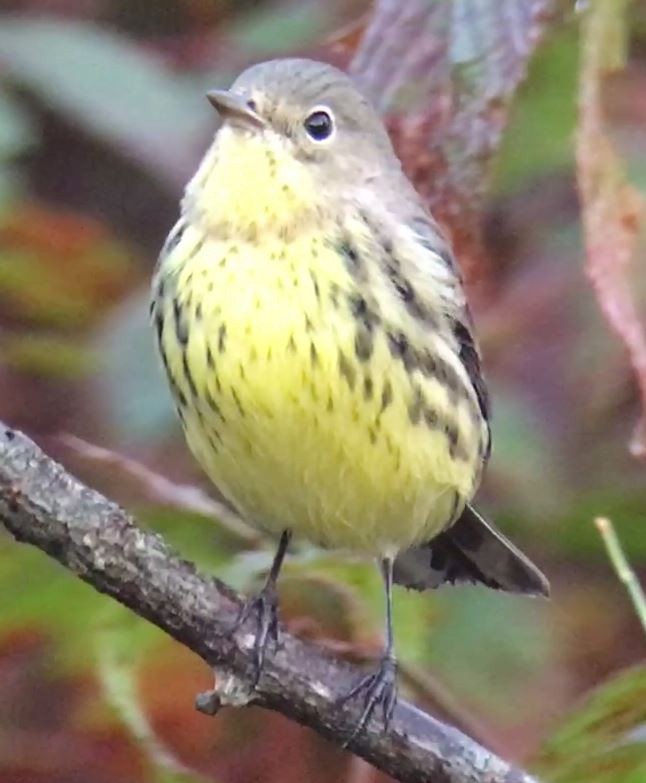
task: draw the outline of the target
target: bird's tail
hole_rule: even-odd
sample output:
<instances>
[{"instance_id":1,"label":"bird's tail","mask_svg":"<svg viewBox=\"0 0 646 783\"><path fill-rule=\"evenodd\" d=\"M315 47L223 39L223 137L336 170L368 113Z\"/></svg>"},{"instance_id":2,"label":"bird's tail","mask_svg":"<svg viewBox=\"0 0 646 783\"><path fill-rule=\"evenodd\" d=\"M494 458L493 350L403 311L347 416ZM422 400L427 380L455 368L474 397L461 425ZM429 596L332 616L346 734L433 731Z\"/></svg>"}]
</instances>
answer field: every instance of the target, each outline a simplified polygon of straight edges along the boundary
<instances>
[{"instance_id":1,"label":"bird's tail","mask_svg":"<svg viewBox=\"0 0 646 783\"><path fill-rule=\"evenodd\" d=\"M404 551L396 559L394 565L394 582L418 590L432 589L445 584L468 583L483 584L493 589L522 594L549 596L549 583L543 573L516 547L472 508L468 504L459 519L448 529L428 543Z\"/></svg>"}]
</instances>

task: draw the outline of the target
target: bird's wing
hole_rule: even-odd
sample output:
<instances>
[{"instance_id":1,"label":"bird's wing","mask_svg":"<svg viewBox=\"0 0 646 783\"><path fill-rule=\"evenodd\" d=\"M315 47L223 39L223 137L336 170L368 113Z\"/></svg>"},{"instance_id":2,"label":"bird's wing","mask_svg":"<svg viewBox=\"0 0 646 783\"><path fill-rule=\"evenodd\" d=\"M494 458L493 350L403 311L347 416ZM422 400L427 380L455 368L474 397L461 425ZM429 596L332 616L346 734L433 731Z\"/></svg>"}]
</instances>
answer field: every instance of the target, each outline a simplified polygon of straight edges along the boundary
<instances>
[{"instance_id":1,"label":"bird's wing","mask_svg":"<svg viewBox=\"0 0 646 783\"><path fill-rule=\"evenodd\" d=\"M423 248L425 253L415 254L415 260L409 258L408 263L417 268L411 269L411 274L418 282L422 297L427 290L429 298L437 300L439 291L439 302L453 337L457 344L460 358L468 374L479 403L483 418L488 422L490 415L490 407L487 389L482 373L480 353L474 335L472 318L464 292L461 273L448 242L444 237L440 228L431 217L425 214L418 214L408 222L409 227L417 244Z\"/></svg>"},{"instance_id":2,"label":"bird's wing","mask_svg":"<svg viewBox=\"0 0 646 783\"><path fill-rule=\"evenodd\" d=\"M472 583L485 585L493 589L522 594L549 596L549 581L532 561L491 524L478 514L472 506L468 505L453 526L426 544L406 550L397 556L394 566L394 582L416 590L434 589L444 584Z\"/></svg>"}]
</instances>

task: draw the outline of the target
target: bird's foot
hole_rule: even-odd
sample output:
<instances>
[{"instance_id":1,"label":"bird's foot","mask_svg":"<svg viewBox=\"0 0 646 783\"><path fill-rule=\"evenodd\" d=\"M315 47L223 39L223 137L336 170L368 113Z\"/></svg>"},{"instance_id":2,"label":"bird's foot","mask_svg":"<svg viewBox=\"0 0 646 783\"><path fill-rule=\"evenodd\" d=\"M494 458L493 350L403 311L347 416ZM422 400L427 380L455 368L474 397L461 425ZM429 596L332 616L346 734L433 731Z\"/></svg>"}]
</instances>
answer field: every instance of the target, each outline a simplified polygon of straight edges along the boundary
<instances>
[{"instance_id":1,"label":"bird's foot","mask_svg":"<svg viewBox=\"0 0 646 783\"><path fill-rule=\"evenodd\" d=\"M278 641L278 616L277 609L278 601L275 588L267 584L260 592L246 601L242 607L232 629L232 633L237 632L251 617L255 617L254 666L254 673L253 686L257 686L263 667L266 653L269 643L276 645Z\"/></svg>"},{"instance_id":2,"label":"bird's foot","mask_svg":"<svg viewBox=\"0 0 646 783\"><path fill-rule=\"evenodd\" d=\"M384 730L387 730L393 715L397 699L397 667L395 659L390 656L384 656L377 671L364 677L346 694L336 703L341 706L361 694L363 699L363 709L358 722L348 739L344 743L345 748L361 733L376 710L381 707Z\"/></svg>"}]
</instances>

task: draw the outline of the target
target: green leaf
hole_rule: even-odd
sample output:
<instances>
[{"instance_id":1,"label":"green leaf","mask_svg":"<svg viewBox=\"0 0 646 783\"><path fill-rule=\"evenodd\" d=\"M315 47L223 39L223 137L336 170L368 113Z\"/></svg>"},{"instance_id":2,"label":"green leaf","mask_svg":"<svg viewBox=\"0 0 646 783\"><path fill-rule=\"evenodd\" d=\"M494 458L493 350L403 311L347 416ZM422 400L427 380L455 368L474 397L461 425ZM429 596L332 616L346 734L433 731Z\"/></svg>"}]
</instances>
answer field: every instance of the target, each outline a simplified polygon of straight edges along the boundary
<instances>
[{"instance_id":1,"label":"green leaf","mask_svg":"<svg viewBox=\"0 0 646 783\"><path fill-rule=\"evenodd\" d=\"M137 667L146 654L150 654L151 641L161 641L163 633L125 609L115 604L110 613L110 620L95 637L99 679L108 702L128 729L145 755L157 783L195 783L206 779L187 768L172 752L155 733L139 698L136 677Z\"/></svg>"},{"instance_id":2,"label":"green leaf","mask_svg":"<svg viewBox=\"0 0 646 783\"><path fill-rule=\"evenodd\" d=\"M385 614L385 595L382 581L378 570L370 559L353 557L340 552L326 553L313 547L304 548L295 556L291 556L284 567L289 575L312 580L321 579L338 585L349 593L348 607L355 606L358 610L353 617L346 618L355 624L354 638L366 637L366 621L371 624L368 636L378 638L384 634ZM436 609L435 595L406 590L396 587L394 591L393 608L394 627L398 652L407 664L426 664L429 660L429 651L433 645Z\"/></svg>"},{"instance_id":3,"label":"green leaf","mask_svg":"<svg viewBox=\"0 0 646 783\"><path fill-rule=\"evenodd\" d=\"M472 703L480 702L488 711L504 719L513 715L515 721L523 719L517 697L543 668L549 665L553 642L549 630L549 602L485 590L480 587L463 586L452 589L439 590L434 596L436 617L432 641L429 645L429 659L433 669L455 694Z\"/></svg>"},{"instance_id":4,"label":"green leaf","mask_svg":"<svg viewBox=\"0 0 646 783\"><path fill-rule=\"evenodd\" d=\"M236 537L224 526L219 526L217 520L195 513L168 508L146 508L135 512L138 521L160 533L172 548L176 550L182 557L193 562L205 573L214 573L226 581L223 575L229 569L235 571L241 568L239 559L247 555L266 555L270 562L270 549L249 553L239 554L240 539Z\"/></svg>"},{"instance_id":5,"label":"green leaf","mask_svg":"<svg viewBox=\"0 0 646 783\"><path fill-rule=\"evenodd\" d=\"M0 537L0 594L12 598L0 602L0 628L5 629L27 627L36 627L51 637L56 643L56 653L51 660L51 664L64 670L70 669L76 672L91 667L94 663L94 649L91 643L98 621L112 600L98 593L40 551L27 545L15 543L8 537Z\"/></svg>"},{"instance_id":6,"label":"green leaf","mask_svg":"<svg viewBox=\"0 0 646 783\"><path fill-rule=\"evenodd\" d=\"M554 467L555 462L552 444L537 420L535 410L509 387L493 380L491 386L492 398L495 402L492 424L493 453L488 469L488 479L504 487L504 500L522 512L522 516L532 518L549 516L559 511L561 494L560 477ZM536 493L536 476L551 487L550 493ZM527 508L528 498L531 498L531 507Z\"/></svg>"},{"instance_id":7,"label":"green leaf","mask_svg":"<svg viewBox=\"0 0 646 783\"><path fill-rule=\"evenodd\" d=\"M127 39L88 23L12 17L4 15L0 29L0 63L11 81L35 94L39 100L88 132L120 150L145 167L164 183L180 183L194 166L210 126L215 125L215 120L196 81L181 78L168 70L162 63Z\"/></svg>"},{"instance_id":8,"label":"green leaf","mask_svg":"<svg viewBox=\"0 0 646 783\"><path fill-rule=\"evenodd\" d=\"M8 95L0 91L0 164L23 153L33 146L37 139L37 134L26 112Z\"/></svg>"},{"instance_id":9,"label":"green leaf","mask_svg":"<svg viewBox=\"0 0 646 783\"><path fill-rule=\"evenodd\" d=\"M593 524L594 517L605 516L612 519L627 556L635 567L646 561L646 538L644 534L644 508L646 504L646 494L641 487L632 489L628 488L616 488L612 491L591 491L573 500L545 532L552 544L556 544L561 552L582 559L589 559L591 554L605 564L604 568L610 573L611 566L607 561L607 556L599 535Z\"/></svg>"},{"instance_id":10,"label":"green leaf","mask_svg":"<svg viewBox=\"0 0 646 783\"><path fill-rule=\"evenodd\" d=\"M74 379L87 374L96 366L96 358L90 350L75 340L51 335L40 335L35 334L18 334L9 338L0 345L0 360L8 366L30 374Z\"/></svg>"},{"instance_id":11,"label":"green leaf","mask_svg":"<svg viewBox=\"0 0 646 783\"><path fill-rule=\"evenodd\" d=\"M546 744L538 760L540 768L552 783L642 783L646 778L646 666L642 665L622 672L594 691L580 708L567 718L564 724Z\"/></svg>"},{"instance_id":12,"label":"green leaf","mask_svg":"<svg viewBox=\"0 0 646 783\"><path fill-rule=\"evenodd\" d=\"M157 353L152 329L149 323L147 312L149 295L146 291L136 295L119 308L108 322L98 342L98 346L102 367L99 381L103 388L104 402L111 425L117 437L122 440L129 438L156 439L167 439L171 433L179 433L179 425Z\"/></svg>"},{"instance_id":13,"label":"green leaf","mask_svg":"<svg viewBox=\"0 0 646 783\"><path fill-rule=\"evenodd\" d=\"M279 15L274 7L254 8L253 13L245 15L231 26L229 37L240 48L249 50L256 59L273 55L277 56L289 50L298 48L319 39L324 32L331 26L332 16L325 8L323 4L306 3L284 8Z\"/></svg>"},{"instance_id":14,"label":"green leaf","mask_svg":"<svg viewBox=\"0 0 646 783\"><path fill-rule=\"evenodd\" d=\"M544 177L548 171L573 166L572 136L576 125L576 100L577 66L579 53L575 29L568 28L553 37L540 51L535 61L531 64L527 81L521 88L512 108L510 119L498 154L495 161L495 185L499 191L509 191L534 181L537 176Z\"/></svg>"}]
</instances>

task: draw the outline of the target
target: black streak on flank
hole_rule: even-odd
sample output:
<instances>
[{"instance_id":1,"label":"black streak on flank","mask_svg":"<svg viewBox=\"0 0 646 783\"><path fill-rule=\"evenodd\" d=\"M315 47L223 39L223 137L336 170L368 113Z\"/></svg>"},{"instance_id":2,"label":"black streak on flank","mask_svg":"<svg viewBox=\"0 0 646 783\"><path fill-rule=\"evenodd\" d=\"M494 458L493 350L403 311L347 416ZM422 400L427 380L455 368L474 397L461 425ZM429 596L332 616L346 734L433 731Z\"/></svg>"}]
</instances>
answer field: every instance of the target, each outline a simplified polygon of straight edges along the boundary
<instances>
[{"instance_id":1,"label":"black streak on flank","mask_svg":"<svg viewBox=\"0 0 646 783\"><path fill-rule=\"evenodd\" d=\"M354 344L356 356L359 360L364 362L369 360L372 355L373 349L373 339L371 331L364 326L360 326L357 331Z\"/></svg>"},{"instance_id":2,"label":"black streak on flank","mask_svg":"<svg viewBox=\"0 0 646 783\"><path fill-rule=\"evenodd\" d=\"M408 408L409 419L414 426L421 422L422 414L425 402L422 391L418 386L414 388L413 398Z\"/></svg>"},{"instance_id":3,"label":"black streak on flank","mask_svg":"<svg viewBox=\"0 0 646 783\"><path fill-rule=\"evenodd\" d=\"M428 377L434 377L442 387L444 387L449 395L453 400L457 400L461 395L464 396L466 390L457 372L443 359L434 355L427 350L420 353L417 358L421 371Z\"/></svg>"},{"instance_id":4,"label":"black streak on flank","mask_svg":"<svg viewBox=\"0 0 646 783\"><path fill-rule=\"evenodd\" d=\"M232 394L233 398L241 416L244 418L245 416L245 412L242 405L236 390L235 388L232 388Z\"/></svg>"},{"instance_id":5,"label":"black streak on flank","mask_svg":"<svg viewBox=\"0 0 646 783\"><path fill-rule=\"evenodd\" d=\"M227 330L225 324L221 324L218 331L218 351L222 354L226 350L226 346Z\"/></svg>"},{"instance_id":6,"label":"black streak on flank","mask_svg":"<svg viewBox=\"0 0 646 783\"><path fill-rule=\"evenodd\" d=\"M440 258L445 265L457 274L458 269L453 258L451 250L438 227L436 223L430 219L427 215L421 215L411 220L410 227L414 232L416 242L427 251Z\"/></svg>"},{"instance_id":7,"label":"black streak on flank","mask_svg":"<svg viewBox=\"0 0 646 783\"><path fill-rule=\"evenodd\" d=\"M383 387L382 391L381 402L381 407L380 411L382 414L391 403L393 399L393 395L392 386L389 380L386 380Z\"/></svg>"},{"instance_id":8,"label":"black streak on flank","mask_svg":"<svg viewBox=\"0 0 646 783\"><path fill-rule=\"evenodd\" d=\"M217 430L213 429L208 437L209 443L214 452L219 452L219 446L223 443L222 439Z\"/></svg>"},{"instance_id":9,"label":"black streak on flank","mask_svg":"<svg viewBox=\"0 0 646 783\"><path fill-rule=\"evenodd\" d=\"M208 405L215 414L225 423L225 418L221 411L220 407L215 400L211 392L207 388L205 396Z\"/></svg>"},{"instance_id":10,"label":"black streak on flank","mask_svg":"<svg viewBox=\"0 0 646 783\"><path fill-rule=\"evenodd\" d=\"M388 340L388 345L392 356L402 361L406 370L409 372L417 366L417 358L415 353L411 348L405 335L401 330L397 332L388 332L387 336Z\"/></svg>"},{"instance_id":11,"label":"black streak on flank","mask_svg":"<svg viewBox=\"0 0 646 783\"><path fill-rule=\"evenodd\" d=\"M417 298L413 291L411 298L405 302L406 310L415 318L424 322L428 326L432 328L438 328L438 322L429 309Z\"/></svg>"},{"instance_id":12,"label":"black streak on flank","mask_svg":"<svg viewBox=\"0 0 646 783\"><path fill-rule=\"evenodd\" d=\"M360 257L358 252L350 240L346 238L338 245L338 251L342 256L349 271L354 275L356 275L360 267Z\"/></svg>"},{"instance_id":13,"label":"black streak on flank","mask_svg":"<svg viewBox=\"0 0 646 783\"><path fill-rule=\"evenodd\" d=\"M310 270L310 274L314 291L317 301L320 301L320 289L318 281L316 276L314 272Z\"/></svg>"},{"instance_id":14,"label":"black streak on flank","mask_svg":"<svg viewBox=\"0 0 646 783\"><path fill-rule=\"evenodd\" d=\"M174 386L175 390L176 396L182 408L186 407L187 403L186 397L182 390L175 384Z\"/></svg>"},{"instance_id":15,"label":"black streak on flank","mask_svg":"<svg viewBox=\"0 0 646 783\"><path fill-rule=\"evenodd\" d=\"M365 320L368 308L365 298L361 296L351 295L349 298L349 304L352 315L358 319Z\"/></svg>"},{"instance_id":16,"label":"black streak on flank","mask_svg":"<svg viewBox=\"0 0 646 783\"><path fill-rule=\"evenodd\" d=\"M365 297L358 295L349 295L348 302L352 316L362 322L367 329L371 330L380 323L380 317L373 309L369 307Z\"/></svg>"},{"instance_id":17,"label":"black streak on flank","mask_svg":"<svg viewBox=\"0 0 646 783\"><path fill-rule=\"evenodd\" d=\"M164 320L163 315L160 310L156 310L155 315L155 322L158 340L161 345L163 332L164 324Z\"/></svg>"},{"instance_id":18,"label":"black streak on flank","mask_svg":"<svg viewBox=\"0 0 646 783\"><path fill-rule=\"evenodd\" d=\"M364 297L357 295L352 295L347 298L352 316L359 322L357 328L355 339L355 352L359 361L368 361L372 356L374 345L374 340L373 333L375 325L379 324L380 320L379 316L369 307Z\"/></svg>"},{"instance_id":19,"label":"black streak on flank","mask_svg":"<svg viewBox=\"0 0 646 783\"><path fill-rule=\"evenodd\" d=\"M452 458L466 460L467 456L462 448L459 447L459 435L456 425L445 423L443 430L447 438L449 445L449 452Z\"/></svg>"},{"instance_id":20,"label":"black streak on flank","mask_svg":"<svg viewBox=\"0 0 646 783\"><path fill-rule=\"evenodd\" d=\"M169 234L163 247L161 253L162 257L168 255L179 244L186 229L186 223L183 221L176 225L175 229Z\"/></svg>"},{"instance_id":21,"label":"black streak on flank","mask_svg":"<svg viewBox=\"0 0 646 783\"><path fill-rule=\"evenodd\" d=\"M346 381L351 390L354 390L356 382L356 372L354 367L343 352L339 351L339 371Z\"/></svg>"},{"instance_id":22,"label":"black streak on flank","mask_svg":"<svg viewBox=\"0 0 646 783\"><path fill-rule=\"evenodd\" d=\"M173 310L175 334L180 345L185 346L187 345L189 336L186 322L183 316L182 306L178 298L176 296L173 300Z\"/></svg>"},{"instance_id":23,"label":"black streak on flank","mask_svg":"<svg viewBox=\"0 0 646 783\"><path fill-rule=\"evenodd\" d=\"M207 364L208 368L212 370L215 369L215 362L212 351L210 345L207 345L206 350L206 354Z\"/></svg>"},{"instance_id":24,"label":"black streak on flank","mask_svg":"<svg viewBox=\"0 0 646 783\"><path fill-rule=\"evenodd\" d=\"M385 237L381 237L381 244L385 254L388 256L392 256L394 250L392 241ZM396 264L398 264L398 260L394 259Z\"/></svg>"},{"instance_id":25,"label":"black streak on flank","mask_svg":"<svg viewBox=\"0 0 646 783\"><path fill-rule=\"evenodd\" d=\"M469 328L462 321L455 320L453 323L453 331L455 336L458 341L460 349L460 358L469 376L478 400L480 411L485 420L488 420L490 416L490 410L488 392L482 374L480 363L480 359L473 336Z\"/></svg>"},{"instance_id":26,"label":"black streak on flank","mask_svg":"<svg viewBox=\"0 0 646 783\"><path fill-rule=\"evenodd\" d=\"M392 284L400 297L403 301L408 303L412 301L415 295L412 286L405 276L403 276L395 265L389 263L387 270Z\"/></svg>"},{"instance_id":27,"label":"black streak on flank","mask_svg":"<svg viewBox=\"0 0 646 783\"><path fill-rule=\"evenodd\" d=\"M372 379L368 374L364 377L363 388L364 399L367 401L372 399L374 391L374 385Z\"/></svg>"},{"instance_id":28,"label":"black streak on flank","mask_svg":"<svg viewBox=\"0 0 646 783\"><path fill-rule=\"evenodd\" d=\"M422 351L419 357L420 361L420 367L424 375L431 377L435 375L437 368L437 361L435 356L427 349Z\"/></svg>"},{"instance_id":29,"label":"black streak on flank","mask_svg":"<svg viewBox=\"0 0 646 783\"><path fill-rule=\"evenodd\" d=\"M404 304L410 315L417 319L422 321L432 327L437 325L437 321L429 310L418 297L409 280L400 272L398 267L390 263L387 267L389 278L398 296Z\"/></svg>"},{"instance_id":30,"label":"black streak on flank","mask_svg":"<svg viewBox=\"0 0 646 783\"><path fill-rule=\"evenodd\" d=\"M313 342L311 342L310 345L310 357L312 366L314 367L318 365L318 355L317 350Z\"/></svg>"},{"instance_id":31,"label":"black streak on flank","mask_svg":"<svg viewBox=\"0 0 646 783\"><path fill-rule=\"evenodd\" d=\"M163 365L168 376L172 383L172 377L170 371L168 359L164 346L162 342L160 342L159 345L160 352Z\"/></svg>"},{"instance_id":32,"label":"black streak on flank","mask_svg":"<svg viewBox=\"0 0 646 783\"><path fill-rule=\"evenodd\" d=\"M182 359L183 371L191 393L194 397L198 397L197 389L189 366L186 352L184 351Z\"/></svg>"},{"instance_id":33,"label":"black streak on flank","mask_svg":"<svg viewBox=\"0 0 646 783\"><path fill-rule=\"evenodd\" d=\"M426 377L434 377L447 391L452 397L456 398L465 391L459 375L448 363L439 357L434 355L428 350L417 351L409 344L404 332L389 332L387 336L389 348L392 356L401 360L405 368L409 373L415 370L420 370Z\"/></svg>"}]
</instances>

